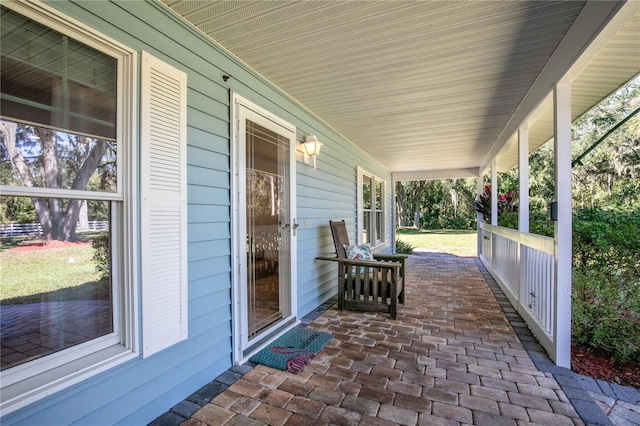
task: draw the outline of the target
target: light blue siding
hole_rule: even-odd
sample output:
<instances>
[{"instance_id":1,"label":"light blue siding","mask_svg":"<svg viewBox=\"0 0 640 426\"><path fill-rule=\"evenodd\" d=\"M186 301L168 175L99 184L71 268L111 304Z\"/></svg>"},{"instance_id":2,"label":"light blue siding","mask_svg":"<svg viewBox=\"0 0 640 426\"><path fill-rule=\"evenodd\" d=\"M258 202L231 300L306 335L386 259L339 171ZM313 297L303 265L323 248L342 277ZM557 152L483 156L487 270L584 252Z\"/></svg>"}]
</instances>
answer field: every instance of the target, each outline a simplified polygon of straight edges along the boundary
<instances>
[{"instance_id":1,"label":"light blue siding","mask_svg":"<svg viewBox=\"0 0 640 426\"><path fill-rule=\"evenodd\" d=\"M302 317L336 293L336 267L334 263L315 260L317 256L334 252L328 221L334 219L346 219L352 241L356 242L357 165L387 181L387 244L379 251L391 251L391 189L390 173L304 108L197 32L189 28L159 3L143 2L55 2L47 2L52 7L139 51L145 50L187 73L188 89L188 127L187 131L189 324L189 339L145 359L133 360L54 394L2 418L2 424L146 424L232 366L231 269L231 159L229 89L237 93L296 126L298 141L313 133L324 143L316 169L303 163L297 163L297 185L298 259L297 272L298 316ZM221 77L226 74L233 76L226 83Z\"/></svg>"}]
</instances>

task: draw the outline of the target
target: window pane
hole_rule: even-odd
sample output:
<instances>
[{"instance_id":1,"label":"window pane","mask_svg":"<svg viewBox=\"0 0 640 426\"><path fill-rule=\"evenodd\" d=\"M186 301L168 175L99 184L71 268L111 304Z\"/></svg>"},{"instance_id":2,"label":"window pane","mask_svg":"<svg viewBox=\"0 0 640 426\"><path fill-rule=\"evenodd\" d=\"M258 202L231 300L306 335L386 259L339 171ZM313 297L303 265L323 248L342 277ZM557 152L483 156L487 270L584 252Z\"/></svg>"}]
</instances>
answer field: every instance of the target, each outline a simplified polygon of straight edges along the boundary
<instances>
[{"instance_id":1,"label":"window pane","mask_svg":"<svg viewBox=\"0 0 640 426\"><path fill-rule=\"evenodd\" d=\"M89 201L83 204L81 217L77 224L75 241L43 240L37 219L31 223L17 223L22 219L33 219L35 215L31 200L23 197L3 197L11 223L0 225L0 238L3 248L0 254L2 273L0 277L0 297L2 370L57 352L110 333L114 332L111 275L110 224L110 203L106 201ZM63 206L69 206L69 200L60 200ZM49 203L54 200L43 200Z\"/></svg>"},{"instance_id":2,"label":"window pane","mask_svg":"<svg viewBox=\"0 0 640 426\"><path fill-rule=\"evenodd\" d=\"M6 8L2 8L1 40L2 50L1 64L2 116L11 120L25 122L110 140L116 140L116 94L117 68L116 59L47 28Z\"/></svg>"},{"instance_id":3,"label":"window pane","mask_svg":"<svg viewBox=\"0 0 640 426\"><path fill-rule=\"evenodd\" d=\"M380 181L376 181L375 184L375 191L376 189L375 196L376 210L382 210L382 182Z\"/></svg>"},{"instance_id":4,"label":"window pane","mask_svg":"<svg viewBox=\"0 0 640 426\"><path fill-rule=\"evenodd\" d=\"M107 192L117 192L116 143L108 141L31 126L8 121L0 120L7 133L2 144L4 148L0 153L0 167L5 173L0 174L0 184L4 185L84 190Z\"/></svg>"},{"instance_id":5,"label":"window pane","mask_svg":"<svg viewBox=\"0 0 640 426\"><path fill-rule=\"evenodd\" d=\"M371 233L369 232L371 224L371 216L372 212L370 211L365 211L363 214L363 242L364 244L372 242L371 241Z\"/></svg>"},{"instance_id":6,"label":"window pane","mask_svg":"<svg viewBox=\"0 0 640 426\"><path fill-rule=\"evenodd\" d=\"M383 239L383 231L384 227L383 218L383 213L378 211L377 213L376 211L376 241L382 241Z\"/></svg>"},{"instance_id":7,"label":"window pane","mask_svg":"<svg viewBox=\"0 0 640 426\"><path fill-rule=\"evenodd\" d=\"M371 198L372 192L372 180L370 176L363 175L363 209L368 210L372 208Z\"/></svg>"}]
</instances>

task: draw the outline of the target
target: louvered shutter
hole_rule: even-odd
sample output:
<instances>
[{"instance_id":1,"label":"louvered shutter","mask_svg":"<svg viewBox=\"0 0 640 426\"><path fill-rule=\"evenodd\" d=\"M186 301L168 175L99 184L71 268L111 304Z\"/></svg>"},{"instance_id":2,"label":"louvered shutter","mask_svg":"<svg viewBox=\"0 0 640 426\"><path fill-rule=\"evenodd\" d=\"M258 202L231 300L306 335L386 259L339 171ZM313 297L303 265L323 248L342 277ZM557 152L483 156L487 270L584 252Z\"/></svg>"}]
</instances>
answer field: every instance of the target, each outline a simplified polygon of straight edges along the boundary
<instances>
[{"instance_id":1,"label":"louvered shutter","mask_svg":"<svg viewBox=\"0 0 640 426\"><path fill-rule=\"evenodd\" d=\"M188 317L187 312L187 292L186 159L186 74L143 51L142 55L141 84L141 262L142 296L142 332L143 356L148 356L187 338Z\"/></svg>"}]
</instances>

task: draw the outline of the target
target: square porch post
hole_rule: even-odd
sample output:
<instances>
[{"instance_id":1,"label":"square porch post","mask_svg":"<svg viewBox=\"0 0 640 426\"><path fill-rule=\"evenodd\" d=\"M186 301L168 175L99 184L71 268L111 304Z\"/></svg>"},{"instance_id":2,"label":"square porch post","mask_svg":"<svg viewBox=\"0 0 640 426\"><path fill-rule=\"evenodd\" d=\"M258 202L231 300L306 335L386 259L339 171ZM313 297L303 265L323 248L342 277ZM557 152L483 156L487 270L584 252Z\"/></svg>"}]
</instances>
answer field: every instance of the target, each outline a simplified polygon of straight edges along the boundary
<instances>
[{"instance_id":1,"label":"square porch post","mask_svg":"<svg viewBox=\"0 0 640 426\"><path fill-rule=\"evenodd\" d=\"M529 204L529 165L528 161L529 151L529 136L528 127L524 126L518 130L518 231L528 234L530 221ZM527 258L528 248L523 244L519 244L519 259L518 292L519 302L522 303L526 300L526 290L527 270L525 266L529 264Z\"/></svg>"},{"instance_id":2,"label":"square porch post","mask_svg":"<svg viewBox=\"0 0 640 426\"><path fill-rule=\"evenodd\" d=\"M518 132L518 166L519 182L518 195L519 199L518 204L518 227L519 231L528 233L530 220L529 215L529 165L528 161L529 151L529 136L528 127L521 127Z\"/></svg>"},{"instance_id":3,"label":"square porch post","mask_svg":"<svg viewBox=\"0 0 640 426\"><path fill-rule=\"evenodd\" d=\"M480 228L482 223L484 223L484 214L478 211L476 216L477 220L477 256L479 259L482 253L483 255L483 242L482 233ZM477 197L476 199L480 199L484 192L484 184L483 180L484 174L482 167L478 168L478 175L476 183L477 183L476 187Z\"/></svg>"},{"instance_id":4,"label":"square porch post","mask_svg":"<svg viewBox=\"0 0 640 426\"><path fill-rule=\"evenodd\" d=\"M556 252L555 278L556 288L555 301L554 342L555 349L554 360L557 366L570 368L571 352L571 325L572 251L572 213L571 180L571 91L570 81L558 82L554 89L554 146L555 168L555 199L557 203L557 219L554 224L554 233Z\"/></svg>"},{"instance_id":5,"label":"square porch post","mask_svg":"<svg viewBox=\"0 0 640 426\"><path fill-rule=\"evenodd\" d=\"M491 225L498 226L498 197L497 174L497 161L494 157L491 164Z\"/></svg>"}]
</instances>

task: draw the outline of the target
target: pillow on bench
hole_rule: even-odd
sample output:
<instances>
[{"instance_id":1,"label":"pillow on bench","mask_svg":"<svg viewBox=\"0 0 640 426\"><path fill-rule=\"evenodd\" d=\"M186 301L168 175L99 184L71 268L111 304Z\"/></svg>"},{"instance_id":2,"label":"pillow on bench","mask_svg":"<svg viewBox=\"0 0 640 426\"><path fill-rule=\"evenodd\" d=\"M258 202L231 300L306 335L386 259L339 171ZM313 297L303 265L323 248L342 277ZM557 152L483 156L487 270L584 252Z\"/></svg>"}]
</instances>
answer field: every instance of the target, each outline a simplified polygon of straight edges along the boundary
<instances>
[{"instance_id":1,"label":"pillow on bench","mask_svg":"<svg viewBox=\"0 0 640 426\"><path fill-rule=\"evenodd\" d=\"M359 245L353 246L345 244L344 247L346 255L348 259L368 261L373 261L374 257L369 246L365 245ZM365 270L365 266L360 266L360 273L364 274ZM353 272L355 274L355 268Z\"/></svg>"},{"instance_id":2,"label":"pillow on bench","mask_svg":"<svg viewBox=\"0 0 640 426\"><path fill-rule=\"evenodd\" d=\"M374 257L369 246L362 244L364 245L353 246L344 244L344 247L347 258L350 259L368 261L373 261Z\"/></svg>"}]
</instances>

